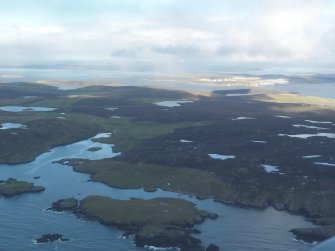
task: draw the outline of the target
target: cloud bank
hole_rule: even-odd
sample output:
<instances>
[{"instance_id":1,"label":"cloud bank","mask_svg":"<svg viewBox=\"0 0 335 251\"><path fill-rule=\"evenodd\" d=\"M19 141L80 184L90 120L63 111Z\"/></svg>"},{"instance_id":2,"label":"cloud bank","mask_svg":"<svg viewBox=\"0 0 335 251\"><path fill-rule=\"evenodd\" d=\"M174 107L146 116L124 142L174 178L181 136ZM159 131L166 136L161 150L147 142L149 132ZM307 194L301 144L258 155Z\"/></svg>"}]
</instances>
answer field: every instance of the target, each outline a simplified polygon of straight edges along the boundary
<instances>
[{"instance_id":1,"label":"cloud bank","mask_svg":"<svg viewBox=\"0 0 335 251\"><path fill-rule=\"evenodd\" d=\"M266 0L244 1L240 0L234 1L213 0L209 1L193 0L127 0L123 1L109 0L92 1L86 0L71 1L59 0L12 0L2 2L0 13L0 64L17 64L74 60L82 61L99 60L112 62L117 65L140 64L149 65L153 68L183 68L187 69L234 64L267 64L271 65L280 64L287 65L296 64L306 65L321 64L330 65L335 63L335 1L317 0L300 0L284 1Z\"/></svg>"}]
</instances>

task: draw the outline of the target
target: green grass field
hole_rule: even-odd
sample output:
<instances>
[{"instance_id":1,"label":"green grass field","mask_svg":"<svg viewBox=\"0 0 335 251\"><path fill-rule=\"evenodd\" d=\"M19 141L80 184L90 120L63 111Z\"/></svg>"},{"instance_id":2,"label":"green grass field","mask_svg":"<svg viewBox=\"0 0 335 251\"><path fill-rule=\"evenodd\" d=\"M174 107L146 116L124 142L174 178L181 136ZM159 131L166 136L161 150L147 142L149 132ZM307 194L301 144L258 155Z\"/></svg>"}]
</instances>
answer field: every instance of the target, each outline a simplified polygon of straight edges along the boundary
<instances>
[{"instance_id":1,"label":"green grass field","mask_svg":"<svg viewBox=\"0 0 335 251\"><path fill-rule=\"evenodd\" d=\"M132 163L117 161L110 159L90 162L86 162L83 164L75 164L75 171L88 173L92 174L92 180L102 182L110 186L124 189L131 188L144 188L150 190L155 188L159 188L166 190L173 191L200 196L209 197L224 198L230 190L222 181L210 173L201 170L189 168L174 168L158 165L154 165L142 163Z\"/></svg>"}]
</instances>

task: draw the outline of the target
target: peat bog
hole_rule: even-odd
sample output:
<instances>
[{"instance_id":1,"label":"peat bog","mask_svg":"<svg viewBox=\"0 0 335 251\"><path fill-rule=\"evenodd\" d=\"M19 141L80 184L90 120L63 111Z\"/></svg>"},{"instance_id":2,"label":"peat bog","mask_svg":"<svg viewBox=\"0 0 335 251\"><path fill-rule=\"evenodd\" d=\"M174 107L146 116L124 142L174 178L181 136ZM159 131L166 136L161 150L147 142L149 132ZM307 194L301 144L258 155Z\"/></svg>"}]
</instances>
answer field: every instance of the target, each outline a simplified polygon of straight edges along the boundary
<instances>
[{"instance_id":1,"label":"peat bog","mask_svg":"<svg viewBox=\"0 0 335 251\"><path fill-rule=\"evenodd\" d=\"M217 91L205 96L173 90L167 90L142 87L114 87L98 86L62 91L51 87L22 83L0 85L1 105L6 106L43 107L58 108L45 112L23 110L19 112L0 110L0 123L17 123L25 125L27 129L13 128L1 130L0 159L2 163L13 164L30 162L41 153L49 150L53 147L89 138L101 132L111 132L112 136L108 138L94 138L95 142L112 143L121 154L111 159L85 161L79 160L65 160L61 163L72 165L75 171L89 173L93 181L102 182L113 187L128 188L164 189L204 197L211 197L219 201L246 207L263 208L271 206L279 210L286 210L295 214L302 214L316 223L324 225L311 231L297 229L292 231L298 238L310 242L323 240L334 234L335 203L334 186L335 169L331 164L335 163L333 152L335 142L333 138L328 136L335 133L335 107L329 100L309 98L269 91L245 90ZM173 100L192 100L192 102L179 102L177 106L160 106L156 103ZM288 137L291 135L319 135L307 137ZM229 156L230 158L211 158L215 156ZM327 235L319 234L328 230ZM317 163L327 163L331 165L321 165ZM275 167L272 171L266 167Z\"/></svg>"}]
</instances>

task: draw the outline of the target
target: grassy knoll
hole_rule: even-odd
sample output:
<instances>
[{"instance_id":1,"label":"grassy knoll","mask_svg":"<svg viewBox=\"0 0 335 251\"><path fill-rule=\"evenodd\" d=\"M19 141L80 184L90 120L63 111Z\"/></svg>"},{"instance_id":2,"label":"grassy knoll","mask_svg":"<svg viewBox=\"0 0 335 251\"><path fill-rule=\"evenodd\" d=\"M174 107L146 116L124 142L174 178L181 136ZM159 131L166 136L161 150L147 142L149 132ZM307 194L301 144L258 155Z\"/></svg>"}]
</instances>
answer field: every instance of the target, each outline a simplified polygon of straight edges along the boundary
<instances>
[{"instance_id":1,"label":"grassy knoll","mask_svg":"<svg viewBox=\"0 0 335 251\"><path fill-rule=\"evenodd\" d=\"M34 100L31 104L32 106L51 107L56 107L60 108L65 107L69 107L74 103L79 100L81 99L79 98L73 97L73 98L66 96L59 96L59 97L52 99L46 99Z\"/></svg>"},{"instance_id":2,"label":"grassy knoll","mask_svg":"<svg viewBox=\"0 0 335 251\"><path fill-rule=\"evenodd\" d=\"M61 115L68 119L79 122L91 122L96 124L100 127L102 131L107 132L112 132L112 138L104 138L96 139L93 141L104 143L112 143L116 145L115 147L116 151L120 151L122 152L127 151L133 148L140 142L144 140L156 137L162 135L172 133L177 129L198 126L208 125L208 122L194 122L174 123L170 123L166 124L162 123L147 121L143 122L135 121L130 117L112 118L105 118L91 115L79 114L69 113L71 114Z\"/></svg>"},{"instance_id":3,"label":"grassy knoll","mask_svg":"<svg viewBox=\"0 0 335 251\"><path fill-rule=\"evenodd\" d=\"M83 172L92 174L92 180L102 182L110 186L126 189L127 188L144 188L150 190L156 188L160 188L166 190L179 192L201 196L212 196L218 198L224 198L230 190L222 181L218 179L212 174L201 170L189 168L173 168L160 165L153 165L142 163L131 163L109 159L105 159L103 160L78 162L75 160L70 160L70 165L74 165L74 170L78 172Z\"/></svg>"},{"instance_id":4,"label":"grassy knoll","mask_svg":"<svg viewBox=\"0 0 335 251\"><path fill-rule=\"evenodd\" d=\"M63 211L72 210L76 209L78 205L78 201L74 198L68 198L66 199L62 199L52 203L52 207L47 210L50 210L59 212Z\"/></svg>"},{"instance_id":5,"label":"grassy knoll","mask_svg":"<svg viewBox=\"0 0 335 251\"><path fill-rule=\"evenodd\" d=\"M182 227L194 224L196 217L203 217L208 216L207 212L196 209L192 203L180 199L168 198L157 198L149 200L136 199L132 200L117 200L102 196L89 196L80 202L80 206L78 212L89 217L93 217L107 225L133 225L136 227L147 225L173 225Z\"/></svg>"},{"instance_id":6,"label":"grassy knoll","mask_svg":"<svg viewBox=\"0 0 335 251\"><path fill-rule=\"evenodd\" d=\"M135 234L135 245L142 247L146 245L161 247L178 247L182 250L189 250L200 251L204 250L199 240L191 236L194 225L201 223L207 218L215 219L217 216L196 208L192 203L184 200L172 198L157 198L149 200L136 199L130 200L118 200L103 196L89 196L80 201L79 206L73 210L76 215L99 221L102 224L119 228L129 234Z\"/></svg>"},{"instance_id":7,"label":"grassy knoll","mask_svg":"<svg viewBox=\"0 0 335 251\"><path fill-rule=\"evenodd\" d=\"M34 94L57 93L62 92L59 88L51 86L44 85L40 85L33 83L19 82L16 82L12 83L2 83L0 86L3 92L10 91L16 92L17 93Z\"/></svg>"},{"instance_id":8,"label":"grassy knoll","mask_svg":"<svg viewBox=\"0 0 335 251\"><path fill-rule=\"evenodd\" d=\"M117 151L126 151L131 149L137 144L143 140L170 133L172 133L175 129L206 124L206 122L200 123L185 123L165 124L154 122L139 122L133 121L129 118L123 118L119 119L113 119L108 121L101 119L96 119L96 122L106 130L110 130L113 134L111 138L99 139L95 140L104 143L115 143Z\"/></svg>"},{"instance_id":9,"label":"grassy knoll","mask_svg":"<svg viewBox=\"0 0 335 251\"><path fill-rule=\"evenodd\" d=\"M23 181L18 181L14 179L9 179L6 181L1 181L0 184L0 196L9 197L25 193L28 193L41 192L45 190L45 188L41 186L36 186L32 183L27 182Z\"/></svg>"}]
</instances>

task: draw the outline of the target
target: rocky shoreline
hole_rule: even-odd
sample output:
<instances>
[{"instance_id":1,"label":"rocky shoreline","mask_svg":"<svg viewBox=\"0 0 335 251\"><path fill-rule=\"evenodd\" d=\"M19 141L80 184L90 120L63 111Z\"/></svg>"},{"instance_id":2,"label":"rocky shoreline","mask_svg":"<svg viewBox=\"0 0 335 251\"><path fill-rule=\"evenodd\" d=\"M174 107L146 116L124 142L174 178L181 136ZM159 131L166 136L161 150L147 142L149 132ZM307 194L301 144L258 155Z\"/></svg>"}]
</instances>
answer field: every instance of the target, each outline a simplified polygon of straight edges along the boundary
<instances>
[{"instance_id":1,"label":"rocky shoreline","mask_svg":"<svg viewBox=\"0 0 335 251\"><path fill-rule=\"evenodd\" d=\"M240 90L216 91L207 96L196 96L185 93L139 87L115 88L100 87L85 90L86 96L81 96L81 90L59 92L60 98L51 95L55 90L43 90L40 101L52 101L54 107L60 107L57 113L50 113L47 117L38 114L12 113L0 111L2 122L8 122L9 117L17 122L27 124L29 129L21 132L1 131L2 163L16 164L32 160L39 154L53 147L90 137L101 131L112 132L113 137L95 140L113 143L122 154L110 161L92 161L86 166L74 166L75 171L89 173L93 181L101 182L113 187L124 188L142 188L148 191L153 191L157 188L202 197L216 198L220 202L232 204L243 207L262 208L271 207L312 218L318 218L314 223L324 225L321 219L328 218L332 220L324 226L308 229L295 229L291 232L299 239L311 242L318 241L334 234L331 229L335 219L334 168L329 166L334 164L333 157L335 126L334 106L333 101L267 91L251 90L246 89ZM13 196L20 193L41 191L42 188L29 184L18 183L20 188L11 185L9 190L4 189L3 196ZM177 107L163 108L155 104L156 100L160 101L169 100L194 100L194 102ZM72 211L81 208L73 201L67 200L56 203L53 207ZM209 153L237 156L233 159L221 160L209 158ZM263 164L276 166L278 171L268 172L262 168ZM177 229L164 228L166 235L177 232ZM23 97L18 85L16 97ZM18 98L11 101L19 105L22 99ZM108 107L119 107L115 111L107 110ZM6 96L6 90L2 89L0 94ZM112 120L112 116L118 116L122 119ZM161 233L156 229L150 229L154 233ZM98 150L90 147L89 151ZM188 143L180 141L185 138Z\"/></svg>"},{"instance_id":2,"label":"rocky shoreline","mask_svg":"<svg viewBox=\"0 0 335 251\"><path fill-rule=\"evenodd\" d=\"M234 205L241 207L247 208L264 209L271 206L277 210L284 210L292 214L297 214L305 216L309 220L313 220L313 224L320 225L335 225L335 220L333 212L330 207L324 207L318 203L318 196L310 196L304 201L298 198L303 191L296 190L295 193L290 192L286 197L279 197L274 200L269 198L269 194L261 193L253 197L240 196L242 193L229 186L224 186L224 183L215 183L216 180L211 179L207 189L214 183L216 189L210 190L201 189L200 194L198 192L199 188L205 183L206 177L202 178L202 184L192 185L191 189L185 186L183 181L181 184L172 183L168 186L165 178L170 176L168 170L173 170L173 174L177 174L181 169L176 169L166 168L156 165L155 168L160 173L165 173L164 180L160 180L160 176L150 176L154 173L152 165L141 164L141 166L131 163L117 161L110 159L98 161L91 161L79 159L64 159L57 162L62 164L72 166L74 171L83 173L87 173L91 175L91 181L100 182L112 187L123 189L127 188L131 189L142 188L149 191L153 191L158 188L169 191L178 192L196 196L199 198L213 198L216 202ZM303 238L304 234L299 235L299 239L310 243L319 242L335 235L335 233L331 234L325 235L323 230L324 226L317 228L312 228L309 230L315 233L322 231L322 233L313 235L309 234L307 238ZM148 175L144 175L140 177L136 177L137 183L130 183L126 180L133 175L132 174L138 172L143 174L148 173ZM176 176L184 177L182 176L192 177L189 169L183 169L187 171L187 175L182 173ZM197 178L204 174L197 171ZM145 179L146 183L140 181ZM175 179L173 175L170 179ZM127 177L123 181L123 177ZM323 238L319 237L321 234Z\"/></svg>"},{"instance_id":3,"label":"rocky shoreline","mask_svg":"<svg viewBox=\"0 0 335 251\"><path fill-rule=\"evenodd\" d=\"M127 200L117 200L103 196L89 196L80 201L73 198L64 199L54 202L50 210L58 211L71 211L77 216L91 220L95 220L104 225L111 227L115 227L124 232L126 236L134 235L134 242L137 247L153 246L162 248L173 247L178 247L182 251L192 251L219 250L213 248L217 247L213 244L206 248L202 246L202 244L200 240L192 236L193 233L198 233L194 228L194 226L203 222L207 219L216 219L218 215L196 209L192 203L180 199L164 198L159 198L148 200L137 199Z\"/></svg>"},{"instance_id":4,"label":"rocky shoreline","mask_svg":"<svg viewBox=\"0 0 335 251\"><path fill-rule=\"evenodd\" d=\"M45 188L41 186L35 186L34 183L31 183L23 181L19 181L13 178L11 178L5 181L0 181L0 196L7 197L11 197L22 194L27 193L37 193L41 192L45 190Z\"/></svg>"},{"instance_id":5,"label":"rocky shoreline","mask_svg":"<svg viewBox=\"0 0 335 251\"><path fill-rule=\"evenodd\" d=\"M69 198L65 199L62 199L52 203L52 206L49 208L47 210L59 212L68 211L72 211L76 209L77 209L79 201L77 199L73 198Z\"/></svg>"},{"instance_id":6,"label":"rocky shoreline","mask_svg":"<svg viewBox=\"0 0 335 251\"><path fill-rule=\"evenodd\" d=\"M292 229L290 232L294 235L295 239L303 241L311 244L321 242L326 240L335 236L335 225L332 225L328 226L324 226L312 228L300 228Z\"/></svg>"}]
</instances>

